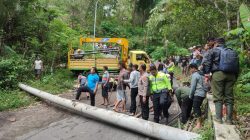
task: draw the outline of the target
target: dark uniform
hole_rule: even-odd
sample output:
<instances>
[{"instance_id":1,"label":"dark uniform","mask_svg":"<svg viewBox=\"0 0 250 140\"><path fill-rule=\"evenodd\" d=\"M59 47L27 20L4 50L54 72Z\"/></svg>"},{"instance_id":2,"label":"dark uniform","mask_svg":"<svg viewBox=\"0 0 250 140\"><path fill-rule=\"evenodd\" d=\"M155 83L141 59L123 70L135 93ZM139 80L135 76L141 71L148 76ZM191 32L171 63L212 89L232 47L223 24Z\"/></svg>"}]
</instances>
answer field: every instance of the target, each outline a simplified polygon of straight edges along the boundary
<instances>
[{"instance_id":1,"label":"dark uniform","mask_svg":"<svg viewBox=\"0 0 250 140\"><path fill-rule=\"evenodd\" d=\"M203 70L205 74L210 74L211 71L212 75L212 78L211 85L216 111L216 120L221 123L222 121L222 114L221 112L223 103L227 104L226 105L227 111L227 122L232 122L232 116L234 100L233 89L234 83L236 82L236 78L238 74L239 73L227 73L219 70L220 56L220 52L222 51L216 47L212 48L214 49L209 50L207 56L204 58L203 63ZM217 47L226 47L222 44Z\"/></svg>"},{"instance_id":2,"label":"dark uniform","mask_svg":"<svg viewBox=\"0 0 250 140\"><path fill-rule=\"evenodd\" d=\"M150 75L149 78L150 92L153 97L154 116L154 121L157 123L159 123L159 118L161 114L162 111L164 115L164 117L168 118L168 108L169 108L171 104L170 99L171 101L171 98L168 91L172 89L170 81L166 75L166 74L161 72L157 72L156 76Z\"/></svg>"}]
</instances>

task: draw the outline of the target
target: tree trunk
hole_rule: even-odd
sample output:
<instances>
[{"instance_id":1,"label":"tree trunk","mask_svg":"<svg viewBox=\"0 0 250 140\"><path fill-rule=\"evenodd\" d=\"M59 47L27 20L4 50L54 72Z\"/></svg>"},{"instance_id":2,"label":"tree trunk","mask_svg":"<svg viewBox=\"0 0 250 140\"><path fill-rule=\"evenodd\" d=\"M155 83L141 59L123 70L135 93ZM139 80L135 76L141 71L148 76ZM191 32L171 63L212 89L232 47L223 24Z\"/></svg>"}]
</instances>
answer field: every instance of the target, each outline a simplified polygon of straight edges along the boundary
<instances>
[{"instance_id":1,"label":"tree trunk","mask_svg":"<svg viewBox=\"0 0 250 140\"><path fill-rule=\"evenodd\" d=\"M136 9L136 1L138 0L132 0L134 1L130 3L133 3L132 7L133 6L132 19L132 23L134 27L135 25L135 21L136 15L135 17Z\"/></svg>"},{"instance_id":2,"label":"tree trunk","mask_svg":"<svg viewBox=\"0 0 250 140\"><path fill-rule=\"evenodd\" d=\"M231 29L231 22L228 8L229 3L228 0L224 1L226 2L226 11L227 25L227 30L230 31Z\"/></svg>"},{"instance_id":3,"label":"tree trunk","mask_svg":"<svg viewBox=\"0 0 250 140\"><path fill-rule=\"evenodd\" d=\"M27 45L27 41L24 41L24 47L23 58L25 58L25 56L29 48Z\"/></svg>"},{"instance_id":4,"label":"tree trunk","mask_svg":"<svg viewBox=\"0 0 250 140\"><path fill-rule=\"evenodd\" d=\"M237 14L237 28L241 27L240 26L240 13L238 9ZM240 4L239 0L237 0L237 3L240 7Z\"/></svg>"}]
</instances>

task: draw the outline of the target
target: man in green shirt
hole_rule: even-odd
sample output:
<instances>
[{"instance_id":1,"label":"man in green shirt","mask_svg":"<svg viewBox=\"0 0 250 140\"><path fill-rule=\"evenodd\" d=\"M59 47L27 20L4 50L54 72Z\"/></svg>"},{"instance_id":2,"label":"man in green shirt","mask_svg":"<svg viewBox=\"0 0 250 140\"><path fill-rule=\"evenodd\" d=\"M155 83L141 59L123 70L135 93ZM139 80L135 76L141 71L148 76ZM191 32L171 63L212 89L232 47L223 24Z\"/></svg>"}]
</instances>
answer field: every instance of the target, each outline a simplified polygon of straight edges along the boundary
<instances>
[{"instance_id":1,"label":"man in green shirt","mask_svg":"<svg viewBox=\"0 0 250 140\"><path fill-rule=\"evenodd\" d=\"M189 99L190 87L190 83L188 82L183 82L183 86L178 88L175 90L175 94L177 98L179 104L181 108L182 113L181 116L181 121L184 125L186 123L190 116L192 108L192 101L193 100Z\"/></svg>"}]
</instances>

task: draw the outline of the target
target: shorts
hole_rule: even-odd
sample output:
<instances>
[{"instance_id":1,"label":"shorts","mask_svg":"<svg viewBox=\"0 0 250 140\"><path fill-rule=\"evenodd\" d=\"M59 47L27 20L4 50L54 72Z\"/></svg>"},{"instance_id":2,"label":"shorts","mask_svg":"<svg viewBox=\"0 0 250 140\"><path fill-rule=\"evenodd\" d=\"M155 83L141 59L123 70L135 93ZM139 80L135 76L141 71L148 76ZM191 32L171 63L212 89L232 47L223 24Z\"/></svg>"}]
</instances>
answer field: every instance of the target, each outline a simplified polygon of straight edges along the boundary
<instances>
[{"instance_id":1,"label":"shorts","mask_svg":"<svg viewBox=\"0 0 250 140\"><path fill-rule=\"evenodd\" d=\"M104 97L108 97L108 94L109 86L105 85L107 86L102 86L102 96Z\"/></svg>"},{"instance_id":2,"label":"shorts","mask_svg":"<svg viewBox=\"0 0 250 140\"><path fill-rule=\"evenodd\" d=\"M41 69L35 69L35 75L40 75L41 73Z\"/></svg>"},{"instance_id":3,"label":"shorts","mask_svg":"<svg viewBox=\"0 0 250 140\"><path fill-rule=\"evenodd\" d=\"M124 90L120 90L118 88L116 93L118 94L116 94L117 98L118 101L125 100L126 100L126 95Z\"/></svg>"}]
</instances>

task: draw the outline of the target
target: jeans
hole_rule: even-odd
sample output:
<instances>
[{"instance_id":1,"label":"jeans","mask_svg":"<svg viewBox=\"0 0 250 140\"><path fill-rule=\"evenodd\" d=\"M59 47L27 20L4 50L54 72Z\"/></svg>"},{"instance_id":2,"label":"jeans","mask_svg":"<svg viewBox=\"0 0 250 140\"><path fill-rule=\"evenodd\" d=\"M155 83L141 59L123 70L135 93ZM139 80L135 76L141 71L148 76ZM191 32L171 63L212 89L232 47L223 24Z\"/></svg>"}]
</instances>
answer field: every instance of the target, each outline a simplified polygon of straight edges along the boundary
<instances>
[{"instance_id":1,"label":"jeans","mask_svg":"<svg viewBox=\"0 0 250 140\"><path fill-rule=\"evenodd\" d=\"M193 101L193 108L195 117L199 118L200 116L201 118L201 107L202 103L205 98L206 97L194 96Z\"/></svg>"},{"instance_id":2,"label":"jeans","mask_svg":"<svg viewBox=\"0 0 250 140\"><path fill-rule=\"evenodd\" d=\"M91 106L95 106L95 94L94 93L89 87L85 86L80 86L77 91L76 98L74 99L79 100L81 93L82 92L89 92L90 93L91 105Z\"/></svg>"},{"instance_id":3,"label":"jeans","mask_svg":"<svg viewBox=\"0 0 250 140\"><path fill-rule=\"evenodd\" d=\"M135 113L136 111L136 99L138 92L138 88L131 88L131 100L130 113Z\"/></svg>"},{"instance_id":4,"label":"jeans","mask_svg":"<svg viewBox=\"0 0 250 140\"><path fill-rule=\"evenodd\" d=\"M140 95L140 101L141 107L142 117L144 120L148 120L149 116L149 96L146 96L146 101L144 104L143 100L143 96Z\"/></svg>"},{"instance_id":5,"label":"jeans","mask_svg":"<svg viewBox=\"0 0 250 140\"><path fill-rule=\"evenodd\" d=\"M153 95L153 100L154 116L154 121L157 123L159 123L159 117L161 116L161 112L163 112L164 117L168 118L169 115L168 110L171 104L171 102L169 101L171 97L170 96L168 92L160 92L162 93L154 94Z\"/></svg>"}]
</instances>

